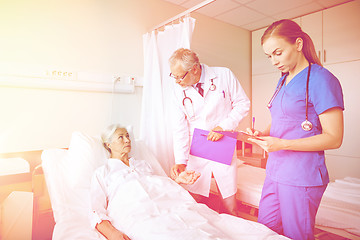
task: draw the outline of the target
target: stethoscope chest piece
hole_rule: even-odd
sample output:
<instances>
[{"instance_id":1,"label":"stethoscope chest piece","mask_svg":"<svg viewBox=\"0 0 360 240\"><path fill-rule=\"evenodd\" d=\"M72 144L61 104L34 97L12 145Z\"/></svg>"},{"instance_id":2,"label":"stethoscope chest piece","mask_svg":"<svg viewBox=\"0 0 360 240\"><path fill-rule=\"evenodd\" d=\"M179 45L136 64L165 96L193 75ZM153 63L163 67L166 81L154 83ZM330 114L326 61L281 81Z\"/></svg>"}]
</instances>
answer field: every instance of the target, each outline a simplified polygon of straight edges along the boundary
<instances>
[{"instance_id":1,"label":"stethoscope chest piece","mask_svg":"<svg viewBox=\"0 0 360 240\"><path fill-rule=\"evenodd\" d=\"M304 131L308 131L312 130L313 126L311 122L307 120L306 120L302 122L301 126Z\"/></svg>"}]
</instances>

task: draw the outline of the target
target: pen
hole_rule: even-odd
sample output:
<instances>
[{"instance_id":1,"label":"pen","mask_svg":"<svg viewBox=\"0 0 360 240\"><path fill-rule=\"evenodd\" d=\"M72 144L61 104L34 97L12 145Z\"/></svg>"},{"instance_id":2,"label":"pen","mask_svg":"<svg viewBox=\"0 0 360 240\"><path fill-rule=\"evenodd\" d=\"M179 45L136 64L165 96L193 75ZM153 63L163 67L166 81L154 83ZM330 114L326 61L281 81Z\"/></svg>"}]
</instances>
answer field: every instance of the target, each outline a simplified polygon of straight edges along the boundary
<instances>
[{"instance_id":1,"label":"pen","mask_svg":"<svg viewBox=\"0 0 360 240\"><path fill-rule=\"evenodd\" d=\"M255 117L253 117L252 120L252 131L254 134L255 126Z\"/></svg>"}]
</instances>

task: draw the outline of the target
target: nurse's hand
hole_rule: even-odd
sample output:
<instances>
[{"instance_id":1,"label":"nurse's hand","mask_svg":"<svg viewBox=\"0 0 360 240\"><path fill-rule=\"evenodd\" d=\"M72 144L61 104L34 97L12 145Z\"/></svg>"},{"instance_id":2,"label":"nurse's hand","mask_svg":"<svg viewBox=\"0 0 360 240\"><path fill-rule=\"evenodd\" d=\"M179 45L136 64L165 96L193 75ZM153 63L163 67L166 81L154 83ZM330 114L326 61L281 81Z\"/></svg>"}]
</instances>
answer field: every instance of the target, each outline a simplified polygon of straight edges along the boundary
<instances>
[{"instance_id":1,"label":"nurse's hand","mask_svg":"<svg viewBox=\"0 0 360 240\"><path fill-rule=\"evenodd\" d=\"M177 183L180 184L180 183L183 184L191 185L199 178L201 174L200 173L196 173L195 171L186 170L182 172L173 180Z\"/></svg>"},{"instance_id":2,"label":"nurse's hand","mask_svg":"<svg viewBox=\"0 0 360 240\"><path fill-rule=\"evenodd\" d=\"M249 129L251 128L246 128L246 132L251 135L254 136L261 136L262 135L261 131L255 130Z\"/></svg>"},{"instance_id":3,"label":"nurse's hand","mask_svg":"<svg viewBox=\"0 0 360 240\"><path fill-rule=\"evenodd\" d=\"M265 137L259 137L259 139L249 138L248 141L255 143L258 145L267 152L272 152L282 150L284 145L283 146L284 140L279 138L267 136Z\"/></svg>"},{"instance_id":4,"label":"nurse's hand","mask_svg":"<svg viewBox=\"0 0 360 240\"><path fill-rule=\"evenodd\" d=\"M224 130L220 127L218 126L214 128L209 132L209 133L207 137L207 140L213 141L217 141L221 139L224 136L221 134L214 131L222 131Z\"/></svg>"},{"instance_id":5,"label":"nurse's hand","mask_svg":"<svg viewBox=\"0 0 360 240\"><path fill-rule=\"evenodd\" d=\"M186 166L185 164L175 164L171 169L170 173L170 177L174 180L175 178L179 176L179 174L183 172L184 170L185 172Z\"/></svg>"}]
</instances>

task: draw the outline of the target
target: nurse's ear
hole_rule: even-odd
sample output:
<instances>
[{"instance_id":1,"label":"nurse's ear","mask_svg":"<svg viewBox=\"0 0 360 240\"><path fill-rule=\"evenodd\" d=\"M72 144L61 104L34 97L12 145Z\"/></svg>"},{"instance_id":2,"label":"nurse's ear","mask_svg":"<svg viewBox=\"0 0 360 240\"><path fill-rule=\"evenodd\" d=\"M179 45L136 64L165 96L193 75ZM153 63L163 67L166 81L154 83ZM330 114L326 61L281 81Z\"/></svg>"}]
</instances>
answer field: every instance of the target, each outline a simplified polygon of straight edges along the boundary
<instances>
[{"instance_id":1,"label":"nurse's ear","mask_svg":"<svg viewBox=\"0 0 360 240\"><path fill-rule=\"evenodd\" d=\"M299 37L298 37L295 42L296 48L297 51L301 52L303 47L303 39Z\"/></svg>"}]
</instances>

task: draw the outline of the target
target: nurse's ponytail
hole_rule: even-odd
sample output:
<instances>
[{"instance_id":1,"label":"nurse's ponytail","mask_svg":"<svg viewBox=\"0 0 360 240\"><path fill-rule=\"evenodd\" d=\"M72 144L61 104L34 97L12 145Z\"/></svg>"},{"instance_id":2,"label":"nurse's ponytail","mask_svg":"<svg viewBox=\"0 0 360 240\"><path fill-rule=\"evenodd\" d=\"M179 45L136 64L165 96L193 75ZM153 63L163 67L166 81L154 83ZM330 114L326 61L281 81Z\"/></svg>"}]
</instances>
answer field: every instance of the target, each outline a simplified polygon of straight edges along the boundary
<instances>
[{"instance_id":1,"label":"nurse's ponytail","mask_svg":"<svg viewBox=\"0 0 360 240\"><path fill-rule=\"evenodd\" d=\"M303 46L302 51L305 57L309 63L314 63L322 66L322 65L316 53L314 45L312 40L308 34L302 31L301 27L295 22L287 19L283 19L275 22L270 25L266 30L263 35L261 39L261 45L263 45L265 41L269 38L274 36L283 38L291 44L295 44L297 38L301 38L303 41Z\"/></svg>"}]
</instances>

